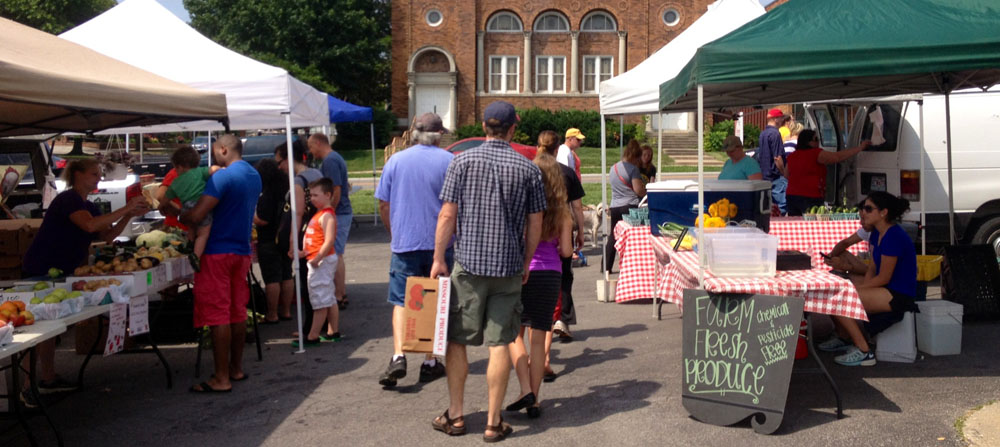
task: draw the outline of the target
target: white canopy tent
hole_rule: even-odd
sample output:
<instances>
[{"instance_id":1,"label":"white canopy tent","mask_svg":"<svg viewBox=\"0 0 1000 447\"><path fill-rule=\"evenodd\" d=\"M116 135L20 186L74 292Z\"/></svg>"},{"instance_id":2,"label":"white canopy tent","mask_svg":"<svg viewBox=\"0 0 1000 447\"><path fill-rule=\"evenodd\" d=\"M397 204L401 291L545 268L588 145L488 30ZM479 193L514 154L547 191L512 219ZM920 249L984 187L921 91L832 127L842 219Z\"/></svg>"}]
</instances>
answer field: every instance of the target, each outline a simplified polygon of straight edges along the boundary
<instances>
[{"instance_id":1,"label":"white canopy tent","mask_svg":"<svg viewBox=\"0 0 1000 447\"><path fill-rule=\"evenodd\" d=\"M259 62L228 49L203 36L154 0L126 0L108 11L64 33L60 37L174 81L207 91L224 93L227 101L230 129L241 130L285 128L289 160L293 160L291 131L292 127L330 126L327 95L292 77L286 70ZM209 121L193 121L184 123L108 130L102 133L150 133L188 131L215 131L224 129L218 123ZM299 315L300 353L303 340L300 281L295 281ZM292 232L293 256L298 259L298 232ZM294 191L294 173L289 169L289 188ZM296 278L299 274L297 261L292 263ZM292 200L292 212L294 216L297 207Z\"/></svg>"},{"instance_id":2,"label":"white canopy tent","mask_svg":"<svg viewBox=\"0 0 1000 447\"><path fill-rule=\"evenodd\" d=\"M658 114L657 130L662 122L662 114L659 107L659 84L675 77L694 55L699 47L723 36L765 13L764 9L758 0L717 0L709 6L707 11L682 33L634 68L628 71L601 83L599 96L601 119L602 177L602 202L607 206L606 188L607 174L605 147L606 138L605 117L609 115ZM658 141L657 172L662 172L662 131L660 131Z\"/></svg>"},{"instance_id":3,"label":"white canopy tent","mask_svg":"<svg viewBox=\"0 0 1000 447\"><path fill-rule=\"evenodd\" d=\"M230 129L239 130L280 128L285 125L284 113L289 112L293 127L328 126L329 116L326 95L289 75L286 70L259 62L228 49L202 35L154 0L127 0L102 14L64 33L60 37L166 78L202 90L225 93L229 115ZM151 133L189 131L224 130L216 121L195 121L184 123L157 126L114 129L105 133Z\"/></svg>"}]
</instances>

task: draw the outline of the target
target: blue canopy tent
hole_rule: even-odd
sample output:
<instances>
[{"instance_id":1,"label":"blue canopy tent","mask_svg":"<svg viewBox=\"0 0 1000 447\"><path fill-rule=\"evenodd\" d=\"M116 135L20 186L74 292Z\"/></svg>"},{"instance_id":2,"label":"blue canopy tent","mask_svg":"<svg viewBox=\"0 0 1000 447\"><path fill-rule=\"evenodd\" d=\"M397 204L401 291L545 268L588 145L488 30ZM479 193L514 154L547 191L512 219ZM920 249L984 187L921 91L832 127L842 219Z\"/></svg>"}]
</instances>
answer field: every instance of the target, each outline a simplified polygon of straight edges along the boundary
<instances>
[{"instance_id":1,"label":"blue canopy tent","mask_svg":"<svg viewBox=\"0 0 1000 447\"><path fill-rule=\"evenodd\" d=\"M327 94L330 122L334 123L359 122L370 122L371 142L373 189L377 187L376 170L376 160L374 130L373 113L372 108L360 106L344 101ZM374 223L377 225L378 214L376 211L374 219Z\"/></svg>"}]
</instances>

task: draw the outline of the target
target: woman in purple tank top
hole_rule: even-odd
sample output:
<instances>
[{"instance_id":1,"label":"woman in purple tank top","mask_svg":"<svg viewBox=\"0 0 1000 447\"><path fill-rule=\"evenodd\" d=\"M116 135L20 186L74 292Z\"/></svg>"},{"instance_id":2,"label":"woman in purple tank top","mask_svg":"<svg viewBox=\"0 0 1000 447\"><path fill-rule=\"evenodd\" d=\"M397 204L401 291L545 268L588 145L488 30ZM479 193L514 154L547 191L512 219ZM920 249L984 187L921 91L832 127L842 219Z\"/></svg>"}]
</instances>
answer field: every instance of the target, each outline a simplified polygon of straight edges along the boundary
<instances>
[{"instance_id":1,"label":"woman in purple tank top","mask_svg":"<svg viewBox=\"0 0 1000 447\"><path fill-rule=\"evenodd\" d=\"M529 267L530 273L528 281L522 286L521 299L523 307L521 329L516 340L508 346L521 389L520 398L505 409L509 411L518 411L525 407L529 417L536 418L540 416L539 391L544 374L545 362L545 340L551 330L553 314L560 292L562 272L562 257L572 256L572 235L573 221L567 205L567 194L561 170L555 158L540 150L534 161L541 171L546 195L547 207L543 215L541 239L535 251ZM525 346L525 327L529 327L530 359Z\"/></svg>"}]
</instances>

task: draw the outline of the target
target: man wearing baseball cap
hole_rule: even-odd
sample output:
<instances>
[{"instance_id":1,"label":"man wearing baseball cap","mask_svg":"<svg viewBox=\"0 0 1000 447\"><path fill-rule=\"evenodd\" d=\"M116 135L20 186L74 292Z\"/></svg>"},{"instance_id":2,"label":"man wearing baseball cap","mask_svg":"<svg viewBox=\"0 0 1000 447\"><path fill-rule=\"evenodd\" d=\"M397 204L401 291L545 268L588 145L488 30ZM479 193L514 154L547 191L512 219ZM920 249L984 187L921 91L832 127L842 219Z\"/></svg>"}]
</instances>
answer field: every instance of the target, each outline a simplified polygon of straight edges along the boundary
<instances>
[{"instance_id":1,"label":"man wearing baseball cap","mask_svg":"<svg viewBox=\"0 0 1000 447\"><path fill-rule=\"evenodd\" d=\"M755 157L759 164L763 179L772 182L771 192L773 203L779 207L782 215L786 213L785 193L787 186L787 179L783 177L777 163L785 164L786 156L783 147L783 141L778 127L783 123L785 115L780 109L773 108L768 111L767 118L767 127L759 134L759 145Z\"/></svg>"},{"instance_id":2,"label":"man wearing baseball cap","mask_svg":"<svg viewBox=\"0 0 1000 447\"><path fill-rule=\"evenodd\" d=\"M580 147L585 136L578 128L569 128L565 134L565 142L558 149L556 157L558 162L569 167L574 170L579 178L580 173L579 159L574 152Z\"/></svg>"},{"instance_id":3,"label":"man wearing baseball cap","mask_svg":"<svg viewBox=\"0 0 1000 447\"><path fill-rule=\"evenodd\" d=\"M388 301L393 304L392 323L394 353L385 372L379 377L379 384L387 388L394 387L407 373L406 357L403 352L405 288L409 276L429 277L432 264L437 218L443 204L439 197L447 169L454 156L439 146L443 133L447 132L440 117L433 113L426 113L416 118L410 138L412 146L391 156L384 166L381 178L375 193L381 218L391 237L391 257L389 269L389 282ZM445 375L445 366L428 353L420 369L419 382L424 383ZM452 265L452 252L449 246L445 253L446 266L450 269Z\"/></svg>"},{"instance_id":4,"label":"man wearing baseball cap","mask_svg":"<svg viewBox=\"0 0 1000 447\"><path fill-rule=\"evenodd\" d=\"M530 262L539 241L546 201L540 169L509 146L519 120L512 104L498 100L485 108L482 124L487 138L482 145L459 154L448 166L440 196L443 203L438 216L431 277L448 276L451 271L451 295L446 366L450 403L446 411L432 422L433 428L450 435L464 434L466 429L463 413L464 389L468 371L466 346L487 343L489 350L489 361L487 369L488 411L484 440L492 442L501 440L512 432L511 426L503 421L500 414L502 400L505 395L511 366L508 345L516 339L521 323L521 287L528 279ZM446 262L446 252L454 234L454 269L450 270Z\"/></svg>"}]
</instances>

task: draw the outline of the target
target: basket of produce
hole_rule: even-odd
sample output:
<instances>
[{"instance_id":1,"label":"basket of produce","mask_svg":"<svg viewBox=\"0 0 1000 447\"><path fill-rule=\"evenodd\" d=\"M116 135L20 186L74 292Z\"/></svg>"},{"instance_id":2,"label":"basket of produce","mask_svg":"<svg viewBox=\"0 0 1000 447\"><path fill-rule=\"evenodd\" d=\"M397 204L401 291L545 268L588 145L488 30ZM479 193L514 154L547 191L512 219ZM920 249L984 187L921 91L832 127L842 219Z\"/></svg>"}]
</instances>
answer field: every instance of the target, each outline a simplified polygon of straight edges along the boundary
<instances>
[{"instance_id":1,"label":"basket of produce","mask_svg":"<svg viewBox=\"0 0 1000 447\"><path fill-rule=\"evenodd\" d=\"M12 328L27 325L32 325L35 320L34 314L27 309L25 303L19 300L13 300L0 303L0 325L6 326Z\"/></svg>"},{"instance_id":2,"label":"basket of produce","mask_svg":"<svg viewBox=\"0 0 1000 447\"><path fill-rule=\"evenodd\" d=\"M66 317L80 312L86 306L86 300L83 296L83 292L77 291L72 292L57 287L47 294L38 296L32 299L27 308L38 320L52 320Z\"/></svg>"}]
</instances>

